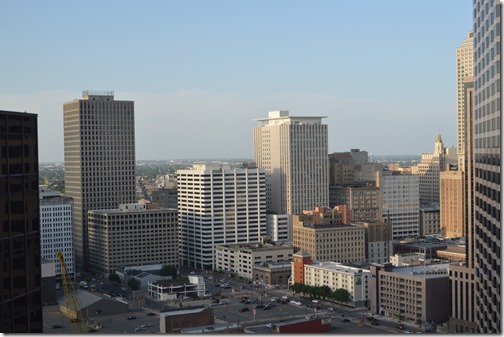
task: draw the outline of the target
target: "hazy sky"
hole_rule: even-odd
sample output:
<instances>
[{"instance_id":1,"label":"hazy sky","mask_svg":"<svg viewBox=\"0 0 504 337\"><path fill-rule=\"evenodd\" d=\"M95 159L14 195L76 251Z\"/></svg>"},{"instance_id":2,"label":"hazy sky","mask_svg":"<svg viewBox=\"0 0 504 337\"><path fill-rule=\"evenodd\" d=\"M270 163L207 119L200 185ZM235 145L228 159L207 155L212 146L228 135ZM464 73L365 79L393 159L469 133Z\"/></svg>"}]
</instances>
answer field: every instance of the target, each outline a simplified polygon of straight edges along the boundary
<instances>
[{"instance_id":1,"label":"hazy sky","mask_svg":"<svg viewBox=\"0 0 504 337\"><path fill-rule=\"evenodd\" d=\"M253 157L253 135L254 119L266 117L271 110L289 110L291 115L323 115L329 127L329 151L347 151L353 147L376 154L415 154L432 151L439 130L446 146L456 146L456 106L455 49L466 37L472 26L472 0L360 0L296 1L292 0L236 1L227 0L131 1L3 1L0 5L0 110L26 111L39 114L39 158L41 162L63 161L63 103L80 97L83 90L114 90L116 100L135 100L136 159L233 158Z\"/></svg>"}]
</instances>

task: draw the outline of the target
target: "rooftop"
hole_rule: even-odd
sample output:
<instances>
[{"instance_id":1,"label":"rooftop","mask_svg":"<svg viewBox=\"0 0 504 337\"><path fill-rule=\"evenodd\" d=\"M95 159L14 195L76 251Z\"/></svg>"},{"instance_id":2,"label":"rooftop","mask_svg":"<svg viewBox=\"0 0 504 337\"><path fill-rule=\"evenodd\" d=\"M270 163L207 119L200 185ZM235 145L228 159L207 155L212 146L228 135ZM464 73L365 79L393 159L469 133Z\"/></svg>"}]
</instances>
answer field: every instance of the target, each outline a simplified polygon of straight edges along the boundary
<instances>
[{"instance_id":1,"label":"rooftop","mask_svg":"<svg viewBox=\"0 0 504 337\"><path fill-rule=\"evenodd\" d=\"M370 273L370 271L364 269L352 267L335 262L330 261L320 262L316 261L311 264L306 266L312 267L343 273L351 274Z\"/></svg>"},{"instance_id":2,"label":"rooftop","mask_svg":"<svg viewBox=\"0 0 504 337\"><path fill-rule=\"evenodd\" d=\"M441 264L435 264L414 266L402 267L394 267L391 272L404 275L412 275L416 277L428 279L444 277L448 277L448 273L450 264L448 263Z\"/></svg>"}]
</instances>

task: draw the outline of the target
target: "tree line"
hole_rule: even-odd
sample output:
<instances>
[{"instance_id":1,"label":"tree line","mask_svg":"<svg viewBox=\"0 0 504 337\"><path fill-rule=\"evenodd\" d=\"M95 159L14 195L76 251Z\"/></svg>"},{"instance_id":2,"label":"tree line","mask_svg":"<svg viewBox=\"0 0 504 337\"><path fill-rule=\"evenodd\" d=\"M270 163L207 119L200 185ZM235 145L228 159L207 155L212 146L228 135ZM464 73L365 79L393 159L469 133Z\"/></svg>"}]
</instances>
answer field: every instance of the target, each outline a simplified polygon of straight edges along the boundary
<instances>
[{"instance_id":1,"label":"tree line","mask_svg":"<svg viewBox=\"0 0 504 337\"><path fill-rule=\"evenodd\" d=\"M339 288L333 291L331 288L326 285L322 286L314 286L298 283L292 285L292 289L294 292L325 300L328 299L341 303L347 303L351 301L351 297L349 292L345 289Z\"/></svg>"}]
</instances>

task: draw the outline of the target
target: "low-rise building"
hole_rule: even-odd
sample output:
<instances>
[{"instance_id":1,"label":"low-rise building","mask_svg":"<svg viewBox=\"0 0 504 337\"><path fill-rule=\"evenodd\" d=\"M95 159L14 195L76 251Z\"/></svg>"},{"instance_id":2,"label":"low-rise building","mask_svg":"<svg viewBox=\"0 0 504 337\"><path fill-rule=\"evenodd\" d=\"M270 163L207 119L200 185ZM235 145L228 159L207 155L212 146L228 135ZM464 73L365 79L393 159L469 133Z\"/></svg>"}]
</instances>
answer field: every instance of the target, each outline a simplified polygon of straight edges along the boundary
<instances>
[{"instance_id":1,"label":"low-rise building","mask_svg":"<svg viewBox=\"0 0 504 337\"><path fill-rule=\"evenodd\" d=\"M262 264L253 266L253 278L254 282L258 284L262 284L266 285L270 287L287 286L288 285L288 281L291 275L291 262L286 262L268 263L270 262Z\"/></svg>"},{"instance_id":2,"label":"low-rise building","mask_svg":"<svg viewBox=\"0 0 504 337\"><path fill-rule=\"evenodd\" d=\"M368 285L371 274L369 270L351 267L335 262L319 262L315 261L310 264L304 264L304 284L314 286L328 286L331 290L344 289L348 291L350 295L350 305L357 307L369 307L369 287Z\"/></svg>"},{"instance_id":3,"label":"low-rise building","mask_svg":"<svg viewBox=\"0 0 504 337\"><path fill-rule=\"evenodd\" d=\"M449 318L451 303L450 295L449 264L437 264L402 267L394 267L390 264L371 264L370 269L372 276L370 281L371 301L371 312L393 318L419 324L424 324L433 322L440 323L446 322Z\"/></svg>"},{"instance_id":4,"label":"low-rise building","mask_svg":"<svg viewBox=\"0 0 504 337\"><path fill-rule=\"evenodd\" d=\"M278 245L263 243L248 243L243 244L219 245L215 247L216 255L216 269L238 274L237 276L252 280L253 278L253 266L268 263L292 261L293 246L289 245Z\"/></svg>"},{"instance_id":5,"label":"low-rise building","mask_svg":"<svg viewBox=\"0 0 504 337\"><path fill-rule=\"evenodd\" d=\"M157 300L173 300L178 298L187 296L190 297L203 297L205 293L205 286L204 277L199 275L189 275L188 279L162 280L148 283L148 296Z\"/></svg>"},{"instance_id":6,"label":"low-rise building","mask_svg":"<svg viewBox=\"0 0 504 337\"><path fill-rule=\"evenodd\" d=\"M398 253L391 256L390 257L390 262L393 266L397 267L406 266L420 265L424 263L425 261L425 254L421 253Z\"/></svg>"},{"instance_id":7,"label":"low-rise building","mask_svg":"<svg viewBox=\"0 0 504 337\"><path fill-rule=\"evenodd\" d=\"M361 226L357 226L337 224L328 224L318 223L311 221L303 221L301 216L292 216L293 238L293 245L295 250L303 250L311 255L313 260L322 261L331 261L343 263L361 263L366 261L365 250L365 228Z\"/></svg>"},{"instance_id":8,"label":"low-rise building","mask_svg":"<svg viewBox=\"0 0 504 337\"><path fill-rule=\"evenodd\" d=\"M213 308L197 307L176 309L160 313L160 333L179 333L186 328L199 327L204 327L214 324L214 313ZM203 330L200 328L199 333Z\"/></svg>"}]
</instances>

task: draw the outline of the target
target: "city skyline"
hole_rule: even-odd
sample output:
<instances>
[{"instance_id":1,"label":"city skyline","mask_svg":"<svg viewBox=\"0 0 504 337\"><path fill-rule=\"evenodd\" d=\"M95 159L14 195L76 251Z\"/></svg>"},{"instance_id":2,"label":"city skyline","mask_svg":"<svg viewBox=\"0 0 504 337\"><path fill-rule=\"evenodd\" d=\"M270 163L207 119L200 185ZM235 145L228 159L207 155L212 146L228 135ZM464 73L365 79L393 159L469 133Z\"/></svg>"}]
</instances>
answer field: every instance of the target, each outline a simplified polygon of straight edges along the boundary
<instances>
[{"instance_id":1,"label":"city skyline","mask_svg":"<svg viewBox=\"0 0 504 337\"><path fill-rule=\"evenodd\" d=\"M80 97L83 90L114 90L118 100L135 100L136 150L138 160L205 158L253 158L252 130L256 120L272 110L289 110L292 116L328 116L329 152L359 148L375 154L418 154L428 151L433 138L440 131L447 146L456 146L456 84L455 49L464 40L472 26L472 1L454 1L411 3L390 0L385 2L348 3L341 1L322 1L308 4L301 1L256 2L251 3L151 2L144 4L111 1L106 3L90 2L83 10L90 15L78 17L83 6L57 1L45 4L35 2L6 4L2 15L0 37L16 52L2 55L1 62L10 66L3 68L0 101L5 109L39 114L40 162L63 162L63 116L61 103ZM24 18L22 26L17 23L20 14Z\"/></svg>"}]
</instances>

